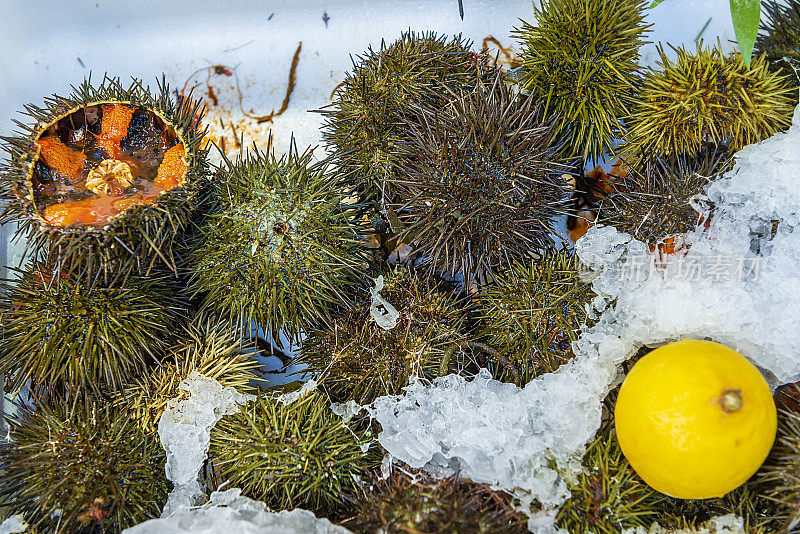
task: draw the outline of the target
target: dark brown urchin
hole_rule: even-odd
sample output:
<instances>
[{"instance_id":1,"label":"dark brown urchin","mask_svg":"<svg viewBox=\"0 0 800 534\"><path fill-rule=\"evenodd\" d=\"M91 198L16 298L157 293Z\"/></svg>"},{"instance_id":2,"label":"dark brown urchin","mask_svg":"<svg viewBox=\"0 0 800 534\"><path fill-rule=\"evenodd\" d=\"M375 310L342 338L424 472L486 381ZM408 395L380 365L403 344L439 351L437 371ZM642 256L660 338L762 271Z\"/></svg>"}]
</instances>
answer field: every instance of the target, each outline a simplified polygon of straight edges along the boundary
<instances>
[{"instance_id":1,"label":"dark brown urchin","mask_svg":"<svg viewBox=\"0 0 800 534\"><path fill-rule=\"evenodd\" d=\"M794 73L794 86L800 85L800 0L786 0L782 2L777 0L765 0L762 4L762 17L760 31L755 41L754 52L757 55L765 54L773 70L781 69L786 73ZM795 93L795 102L798 97Z\"/></svg>"},{"instance_id":2,"label":"dark brown urchin","mask_svg":"<svg viewBox=\"0 0 800 534\"><path fill-rule=\"evenodd\" d=\"M457 36L450 40L431 32L418 34L408 31L388 47L383 41L378 52L370 49L354 63L353 69L334 93L333 103L322 112L327 119L323 128L323 138L331 150L341 178L357 190L362 197L369 200L380 200L385 193L385 179L396 175L400 157L397 145L406 138L403 123L413 104L426 104L434 108L443 106L449 97L445 89L456 90L465 85L472 86L483 59L470 51L471 42Z\"/></svg>"},{"instance_id":3,"label":"dark brown urchin","mask_svg":"<svg viewBox=\"0 0 800 534\"><path fill-rule=\"evenodd\" d=\"M346 307L351 290L366 267L361 229L354 220L352 206L346 204L345 192L331 177L325 164L313 163L311 149L299 153L293 142L287 155L276 157L270 143L263 151L256 148L232 161L226 160L220 177L214 185L216 207L200 228L190 256L190 292L203 298L203 306L247 327L254 322L271 335L277 344L282 330L293 341L299 340L301 333L321 322L330 321L338 309Z\"/></svg>"},{"instance_id":4,"label":"dark brown urchin","mask_svg":"<svg viewBox=\"0 0 800 534\"><path fill-rule=\"evenodd\" d=\"M527 517L514 511L510 495L493 491L486 486L454 477L442 480L436 479L422 471L407 472L396 469L387 479L383 479L379 472L372 471L360 482L357 492L350 497L349 518L341 523L356 533L371 534L378 532L386 534L498 534L527 533Z\"/></svg>"},{"instance_id":5,"label":"dark brown urchin","mask_svg":"<svg viewBox=\"0 0 800 534\"><path fill-rule=\"evenodd\" d=\"M237 414L223 418L212 430L209 456L219 478L242 490L245 495L266 502L269 507L276 510L291 509L300 506L310 509L318 514L331 512L343 502L346 495L355 491L357 477L365 470L376 467L381 461L374 445L372 433L355 422L345 422L331 410L330 401L315 391L293 401L287 401L262 394L257 400L248 404Z\"/></svg>"},{"instance_id":6,"label":"dark brown urchin","mask_svg":"<svg viewBox=\"0 0 800 534\"><path fill-rule=\"evenodd\" d=\"M587 158L600 158L621 130L620 120L626 116L635 91L640 47L644 44L643 38L649 26L644 23L646 2L642 0L548 0L541 2L541 8L534 7L537 25L525 24L514 32L523 45L521 57L524 68L523 85L545 103L545 115L555 117L555 128L564 144L565 156L579 159L582 165Z\"/></svg>"},{"instance_id":7,"label":"dark brown urchin","mask_svg":"<svg viewBox=\"0 0 800 534\"><path fill-rule=\"evenodd\" d=\"M0 197L10 201L0 217L0 222L19 222L19 233L29 238L29 246L36 258L50 263L59 262L61 272L82 272L89 281L100 273L107 280L123 278L131 273L146 273L158 264L166 264L172 271L177 270L173 246L179 233L187 227L207 171L206 152L200 147L204 134L200 129L199 104L187 99L176 100L163 80L154 93L136 79L126 89L117 78L105 78L97 88L87 79L67 97L54 96L45 100L44 107L26 106L27 113L35 122L29 125L17 122L21 129L17 136L4 138L8 159L0 167Z\"/></svg>"},{"instance_id":8,"label":"dark brown urchin","mask_svg":"<svg viewBox=\"0 0 800 534\"><path fill-rule=\"evenodd\" d=\"M398 176L388 178L404 200L386 204L396 216L400 238L414 247L414 255L432 270L450 274L462 273L466 282L480 281L489 277L491 271L506 268L514 261L530 257L531 252L552 246L551 220L565 209L567 200L566 184L560 179L563 169L554 160L557 150L551 145L555 135L551 124L542 121L537 96L521 97L506 85L499 74L488 84L476 78L474 90L451 92L451 102L440 108L415 106L415 118L407 122L409 137L403 148L404 153L415 156L406 160Z\"/></svg>"},{"instance_id":9,"label":"dark brown urchin","mask_svg":"<svg viewBox=\"0 0 800 534\"><path fill-rule=\"evenodd\" d=\"M68 390L92 391L99 395L117 391L144 372L148 363L154 363L157 355L174 341L175 324L179 322L184 303L171 275L151 273L147 276L130 275L124 283L105 284L98 280L91 284L78 275L64 273L42 265L32 265L19 273L19 279L0 285L0 315L3 319L0 341L0 373L7 377L7 387L20 388L29 380L31 389L42 397Z\"/></svg>"},{"instance_id":10,"label":"dark brown urchin","mask_svg":"<svg viewBox=\"0 0 800 534\"><path fill-rule=\"evenodd\" d=\"M626 121L628 142L619 150L631 164L642 158L679 155L696 156L703 148L723 146L733 153L746 145L760 141L789 126L791 122L793 108L791 101L798 91L790 86L789 77L769 71L766 60L763 56L754 58L748 68L740 53L724 54L719 43L713 48L705 48L700 42L695 53L672 47L677 57L671 60L662 46L657 49L660 56L660 69L650 68L644 73L641 89Z\"/></svg>"},{"instance_id":11,"label":"dark brown urchin","mask_svg":"<svg viewBox=\"0 0 800 534\"><path fill-rule=\"evenodd\" d=\"M705 187L712 180L731 168L732 160L723 149L708 149L697 156L680 155L669 157L651 158L627 169L627 175L615 177L614 183L609 184L611 192L598 202L596 223L615 226L620 231L629 233L637 239L646 243L653 249L658 246L665 252L671 252L680 246L681 236L694 229L703 222L701 214L695 206L694 196L702 193Z\"/></svg>"},{"instance_id":12,"label":"dark brown urchin","mask_svg":"<svg viewBox=\"0 0 800 534\"><path fill-rule=\"evenodd\" d=\"M505 365L497 365L492 372L499 380L512 380L521 387L540 374L554 371L573 357L571 342L577 339L581 326L587 322L589 307L595 295L589 282L582 280L578 270L579 262L576 256L566 251L551 251L527 264L515 263L506 271L497 275L481 297L482 326L479 331L488 344L498 351ZM517 370L515 375L509 374L509 366Z\"/></svg>"},{"instance_id":13,"label":"dark brown urchin","mask_svg":"<svg viewBox=\"0 0 800 534\"><path fill-rule=\"evenodd\" d=\"M148 376L142 377L126 387L116 398L115 402L123 407L142 429L149 432L155 432L160 418L170 400L187 396L187 392L179 388L180 383L196 371L205 377L214 379L224 387L233 387L241 393L252 393L253 387L250 383L258 378L254 371L260 364L255 358L255 348L244 345L227 322L201 314L191 323L186 325L180 335L182 339L173 346L169 353Z\"/></svg>"},{"instance_id":14,"label":"dark brown urchin","mask_svg":"<svg viewBox=\"0 0 800 534\"><path fill-rule=\"evenodd\" d=\"M17 414L8 418L10 441L0 443L0 509L22 514L27 522L46 532L72 533L79 532L116 532L151 518L159 516L170 486L165 476L166 455L156 436L147 434L138 429L125 411L106 403L76 398L19 409Z\"/></svg>"},{"instance_id":15,"label":"dark brown urchin","mask_svg":"<svg viewBox=\"0 0 800 534\"><path fill-rule=\"evenodd\" d=\"M302 343L296 363L306 365L320 380L322 388L336 401L354 400L360 404L370 403L378 396L400 394L412 375L432 378L450 373L463 358L464 350L472 344L466 332L464 305L457 297L433 280L421 277L404 267L397 267L383 278L384 287L379 292L382 298L399 312L396 325L387 330L377 324L371 312L372 299L369 293L364 292L360 305L333 321L330 326L311 331Z\"/></svg>"}]
</instances>

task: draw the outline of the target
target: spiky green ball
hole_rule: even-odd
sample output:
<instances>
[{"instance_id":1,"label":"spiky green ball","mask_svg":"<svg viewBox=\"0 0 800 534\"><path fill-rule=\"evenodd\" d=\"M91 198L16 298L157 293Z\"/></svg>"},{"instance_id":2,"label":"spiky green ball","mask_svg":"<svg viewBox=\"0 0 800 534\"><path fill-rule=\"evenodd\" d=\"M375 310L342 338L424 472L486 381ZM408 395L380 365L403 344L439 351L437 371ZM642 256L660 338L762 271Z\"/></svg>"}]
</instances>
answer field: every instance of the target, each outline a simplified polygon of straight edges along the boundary
<instances>
[{"instance_id":1,"label":"spiky green ball","mask_svg":"<svg viewBox=\"0 0 800 534\"><path fill-rule=\"evenodd\" d=\"M631 159L686 154L693 157L705 147L726 146L731 153L746 145L760 141L790 126L793 109L791 101L797 93L786 76L770 71L764 57L754 57L748 69L738 52L727 55L720 50L720 44L708 49L698 42L696 53L692 53L683 48L673 48L677 59L670 59L663 46L659 46L660 68L650 68L644 73L641 91L627 120L627 142L621 149Z\"/></svg>"},{"instance_id":2,"label":"spiky green ball","mask_svg":"<svg viewBox=\"0 0 800 534\"><path fill-rule=\"evenodd\" d=\"M272 334L272 339L279 340L278 332L283 329L293 340L312 325L329 319L334 309L345 304L352 284L364 267L357 228L353 226L342 192L326 173L323 165L311 163L311 152L298 153L295 146L282 158L276 158L269 146L264 153L254 147L251 152L225 164L216 186L217 207L198 232L198 238L189 258L191 274L190 290L203 298L203 306L236 321L256 322Z\"/></svg>"},{"instance_id":3,"label":"spiky green ball","mask_svg":"<svg viewBox=\"0 0 800 534\"><path fill-rule=\"evenodd\" d=\"M387 177L396 175L398 163L402 157L397 146L407 135L402 123L413 105L425 104L435 108L443 106L449 97L444 89L456 90L461 87L474 85L474 80L481 67L482 58L471 52L471 42L458 36L449 40L432 32L416 33L408 31L388 47L383 41L379 50L369 49L355 60L353 69L334 93L333 102L323 113L326 119L323 129L323 138L331 150L340 177L367 199L380 200L387 191L383 183Z\"/></svg>"},{"instance_id":4,"label":"spiky green ball","mask_svg":"<svg viewBox=\"0 0 800 534\"><path fill-rule=\"evenodd\" d=\"M546 253L541 257L526 264L516 262L506 271L497 275L480 299L482 324L480 331L487 344L497 350L499 354L493 372L496 378L515 382L521 387L540 374L554 371L574 356L571 345L578 337L581 326L588 321L588 309L595 295L589 282L580 278L579 262L576 256L565 251Z\"/></svg>"},{"instance_id":5,"label":"spiky green ball","mask_svg":"<svg viewBox=\"0 0 800 534\"><path fill-rule=\"evenodd\" d=\"M175 325L181 315L182 307L174 281L164 275L130 276L126 282L107 286L99 281L92 284L77 275L69 275L35 263L19 273L19 280L1 285L0 290L0 315L3 319L0 341L0 373L8 377L7 386L21 388L30 378L32 391L45 396L69 390L93 391L99 395L118 390L144 372L147 364L155 362L155 357L173 342Z\"/></svg>"},{"instance_id":6,"label":"spiky green ball","mask_svg":"<svg viewBox=\"0 0 800 534\"><path fill-rule=\"evenodd\" d=\"M364 470L380 463L380 458L369 446L371 439L369 432L343 420L331 411L329 400L315 391L293 402L284 404L278 400L263 395L243 408L240 413L222 419L212 431L210 454L217 475L234 487L242 488L244 494L267 503L273 509L309 508L319 513L331 510L342 503L345 495L354 491L357 484L356 478Z\"/></svg>"},{"instance_id":7,"label":"spiky green ball","mask_svg":"<svg viewBox=\"0 0 800 534\"><path fill-rule=\"evenodd\" d=\"M552 127L542 120L536 96L521 97L506 85L499 74L488 84L476 78L474 90L452 92L450 101L442 108L416 108L417 118L406 122L411 133L402 150L415 156L405 161L400 174L388 179L404 201L386 203L390 210L396 214L399 238L414 247L414 255L432 270L452 274L461 272L467 282L479 281L489 276L490 272L508 267L514 261L529 257L531 251L553 245L549 223L565 207L566 185L560 177L563 170L554 160Z\"/></svg>"},{"instance_id":8,"label":"spiky green ball","mask_svg":"<svg viewBox=\"0 0 800 534\"><path fill-rule=\"evenodd\" d=\"M200 102L187 98L177 99L163 79L154 91L135 78L127 88L119 79L106 77L99 86L94 86L88 78L66 97L54 96L45 99L43 108L28 104L25 108L33 123L16 122L20 129L14 136L3 138L7 159L0 164L0 198L8 202L0 217L0 223L15 222L19 224L18 234L27 238L32 255L48 263L58 263L60 271L80 273L90 280L100 275L107 280L123 278L131 273L147 273L158 265L164 265L176 272L178 259L174 250L180 235L189 225L208 168L207 151L201 147L205 131L200 129ZM121 103L144 108L162 118L176 133L185 146L185 159L188 169L184 185L165 192L153 203L132 206L103 225L53 226L43 218L42 197L31 178L38 152L35 143L41 133L69 114L97 103Z\"/></svg>"},{"instance_id":9,"label":"spiky green ball","mask_svg":"<svg viewBox=\"0 0 800 534\"><path fill-rule=\"evenodd\" d=\"M779 424L777 441L767 460L763 469L762 480L764 484L763 494L777 503L778 507L777 515L781 522L789 532L795 531L800 524L800 414L793 410L781 409L779 413Z\"/></svg>"},{"instance_id":10,"label":"spiky green ball","mask_svg":"<svg viewBox=\"0 0 800 534\"><path fill-rule=\"evenodd\" d=\"M68 399L60 402L21 409L17 415L8 418L10 442L0 442L0 506L10 512L23 514L26 521L46 532L116 532L148 519L159 516L170 487L165 475L166 457L157 437L140 431L125 411L101 402ZM61 515L53 515L59 509Z\"/></svg>"},{"instance_id":11,"label":"spiky green ball","mask_svg":"<svg viewBox=\"0 0 800 534\"><path fill-rule=\"evenodd\" d=\"M170 400L185 398L189 393L179 388L180 383L196 371L208 378L214 379L224 387L233 387L241 393L251 393L253 388L250 383L258 378L254 372L260 365L254 357L254 349L243 344L227 322L201 315L184 327L180 335L181 339L148 375L141 377L121 391L115 402L123 407L144 431L155 432L160 418Z\"/></svg>"},{"instance_id":12,"label":"spiky green ball","mask_svg":"<svg viewBox=\"0 0 800 534\"><path fill-rule=\"evenodd\" d=\"M433 281L423 278L403 267L398 267L384 277L384 287L379 294L400 313L397 325L387 331L379 326L370 313L371 296L367 293L362 295L360 303L355 309L335 319L330 326L311 331L301 346L297 363L306 365L320 380L322 388L337 402L354 400L360 404L369 403L379 396L398 394L408 385L410 376L414 375L430 378L450 373L469 342L465 326L465 314L457 298Z\"/></svg>"},{"instance_id":13,"label":"spiky green ball","mask_svg":"<svg viewBox=\"0 0 800 534\"><path fill-rule=\"evenodd\" d=\"M732 514L742 518L748 532L774 531L774 510L769 501L759 495L757 482L753 479L722 498L694 500L685 500L668 497L651 488L636 475L620 449L614 430L613 422L606 422L588 447L582 462L582 468L577 477L566 482L572 495L559 510L556 525L570 532L593 532L599 534L615 534L627 528L649 527L655 522L666 529L689 528L705 522L714 517Z\"/></svg>"},{"instance_id":14,"label":"spiky green ball","mask_svg":"<svg viewBox=\"0 0 800 534\"><path fill-rule=\"evenodd\" d=\"M774 71L780 69L793 76L793 84L796 88L800 83L800 1L796 0L765 0L762 4L762 15L760 31L756 38L754 49L754 53L758 55L764 54ZM793 100L797 100L796 93Z\"/></svg>"},{"instance_id":15,"label":"spiky green ball","mask_svg":"<svg viewBox=\"0 0 800 534\"><path fill-rule=\"evenodd\" d=\"M522 47L521 59L524 69L523 86L544 102L545 116L555 116L555 128L566 157L583 159L600 157L620 131L620 120L625 117L635 91L639 54L648 25L644 23L645 0L545 0L540 7L533 6L537 25L525 24L514 32Z\"/></svg>"},{"instance_id":16,"label":"spiky green ball","mask_svg":"<svg viewBox=\"0 0 800 534\"><path fill-rule=\"evenodd\" d=\"M693 206L693 197L701 193L709 182L729 169L732 162L724 150L707 150L695 157L681 155L662 158L651 158L631 168L626 176L613 183L614 191L601 200L597 212L597 223L613 226L654 247L670 236L678 236L694 229L703 222L701 215Z\"/></svg>"},{"instance_id":17,"label":"spiky green ball","mask_svg":"<svg viewBox=\"0 0 800 534\"><path fill-rule=\"evenodd\" d=\"M356 533L372 534L378 532L389 534L417 533L422 534L472 534L517 533L521 534L527 532L527 518L512 509L510 495L491 491L487 487L459 478L437 479L420 470L412 473L396 470L384 480L378 472L370 472L358 487L358 492L352 496L351 516L343 522L344 526Z\"/></svg>"}]
</instances>

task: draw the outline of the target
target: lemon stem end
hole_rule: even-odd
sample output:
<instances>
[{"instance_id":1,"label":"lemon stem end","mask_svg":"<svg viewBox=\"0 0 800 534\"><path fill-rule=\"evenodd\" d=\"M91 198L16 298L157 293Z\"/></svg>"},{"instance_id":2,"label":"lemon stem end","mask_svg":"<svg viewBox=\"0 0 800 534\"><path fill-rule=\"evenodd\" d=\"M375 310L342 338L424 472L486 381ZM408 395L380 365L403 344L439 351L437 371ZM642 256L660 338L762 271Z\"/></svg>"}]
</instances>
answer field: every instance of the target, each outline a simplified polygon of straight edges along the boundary
<instances>
[{"instance_id":1,"label":"lemon stem end","mask_svg":"<svg viewBox=\"0 0 800 534\"><path fill-rule=\"evenodd\" d=\"M724 391L720 399L720 404L723 410L727 413L732 413L741 409L743 402L741 390L734 390L733 389Z\"/></svg>"}]
</instances>

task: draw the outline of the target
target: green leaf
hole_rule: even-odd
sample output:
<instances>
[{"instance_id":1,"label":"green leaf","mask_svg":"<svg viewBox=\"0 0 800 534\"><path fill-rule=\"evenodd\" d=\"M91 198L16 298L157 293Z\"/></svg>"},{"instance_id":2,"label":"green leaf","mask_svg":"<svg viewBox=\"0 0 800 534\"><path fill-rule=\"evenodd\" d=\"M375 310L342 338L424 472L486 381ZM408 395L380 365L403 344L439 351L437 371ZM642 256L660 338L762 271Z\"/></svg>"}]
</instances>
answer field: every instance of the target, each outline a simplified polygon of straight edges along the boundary
<instances>
[{"instance_id":1,"label":"green leaf","mask_svg":"<svg viewBox=\"0 0 800 534\"><path fill-rule=\"evenodd\" d=\"M649 9L651 9L657 6L665 0L653 0L653 1L649 7Z\"/></svg>"},{"instance_id":2,"label":"green leaf","mask_svg":"<svg viewBox=\"0 0 800 534\"><path fill-rule=\"evenodd\" d=\"M744 59L746 65L749 69L754 44L758 31L759 27L761 7L759 0L730 0L731 11L732 19L736 36L740 51Z\"/></svg>"}]
</instances>

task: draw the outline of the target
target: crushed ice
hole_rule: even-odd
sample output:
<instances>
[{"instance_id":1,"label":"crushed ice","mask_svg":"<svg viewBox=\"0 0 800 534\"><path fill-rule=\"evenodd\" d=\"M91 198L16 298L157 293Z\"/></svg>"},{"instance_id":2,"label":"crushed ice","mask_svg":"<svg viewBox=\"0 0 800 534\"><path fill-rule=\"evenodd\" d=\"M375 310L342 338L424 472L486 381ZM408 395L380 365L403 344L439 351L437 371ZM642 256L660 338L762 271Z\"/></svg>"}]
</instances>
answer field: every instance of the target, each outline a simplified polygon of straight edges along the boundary
<instances>
[{"instance_id":1,"label":"crushed ice","mask_svg":"<svg viewBox=\"0 0 800 534\"><path fill-rule=\"evenodd\" d=\"M163 511L162 517L167 517L181 510L201 503L205 498L199 482L199 474L207 455L210 443L210 434L213 427L223 416L237 412L240 406L255 397L237 392L233 387L223 387L218 381L204 376L194 370L185 380L180 383L179 388L189 393L188 397L172 399L159 420L158 430L162 446L167 453L166 476L174 485Z\"/></svg>"},{"instance_id":2,"label":"crushed ice","mask_svg":"<svg viewBox=\"0 0 800 534\"><path fill-rule=\"evenodd\" d=\"M0 534L16 534L25 532L28 526L22 515L17 514L9 517L0 523Z\"/></svg>"},{"instance_id":3,"label":"crushed ice","mask_svg":"<svg viewBox=\"0 0 800 534\"><path fill-rule=\"evenodd\" d=\"M554 509L568 497L567 486L550 462L568 473L600 425L602 398L621 380L616 367L643 346L655 346L683 338L709 338L735 348L762 368L774 385L800 379L800 230L800 192L796 186L800 170L800 106L790 130L738 152L735 167L708 187L706 197L695 203L700 206L710 203L715 207L708 229L698 228L686 236L688 249L662 258L650 253L646 245L613 228L595 226L577 243L576 250L581 260L596 271L592 285L599 296L594 304L602 313L596 324L584 330L573 346L576 357L556 372L542 375L522 388L494 381L484 371L471 381L452 374L429 383L414 380L402 395L378 398L368 411L383 426L378 440L393 458L435 472L458 470L465 477L515 492L525 508L535 498L545 509L531 517L529 528L536 532L552 532Z\"/></svg>"},{"instance_id":4,"label":"crushed ice","mask_svg":"<svg viewBox=\"0 0 800 534\"><path fill-rule=\"evenodd\" d=\"M249 534L351 534L349 530L332 524L326 519L319 519L311 512L299 509L274 513L268 510L264 503L241 496L241 490L236 489L211 493L209 502L201 506L193 508L182 508L170 516L150 520L123 531L124 534L211 534L226 533Z\"/></svg>"}]
</instances>

